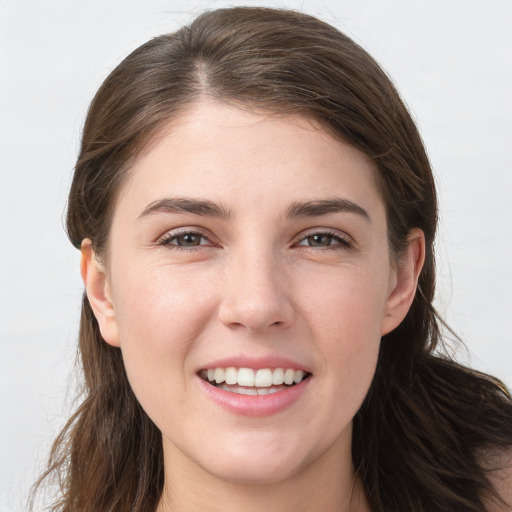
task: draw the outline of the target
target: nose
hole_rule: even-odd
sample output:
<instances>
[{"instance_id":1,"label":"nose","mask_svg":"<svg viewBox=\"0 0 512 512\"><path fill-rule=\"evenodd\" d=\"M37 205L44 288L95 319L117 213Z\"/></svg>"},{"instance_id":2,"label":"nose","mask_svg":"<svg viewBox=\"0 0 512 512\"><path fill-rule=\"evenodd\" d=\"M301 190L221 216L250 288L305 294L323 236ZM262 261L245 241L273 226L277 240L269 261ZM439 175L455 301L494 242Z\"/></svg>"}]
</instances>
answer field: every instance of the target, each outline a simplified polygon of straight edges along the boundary
<instances>
[{"instance_id":1,"label":"nose","mask_svg":"<svg viewBox=\"0 0 512 512\"><path fill-rule=\"evenodd\" d=\"M232 258L226 269L222 297L219 309L219 318L221 322L232 329L236 328L245 329L251 333L261 333L270 328L287 327L293 322L295 311L291 297L292 292L290 288L285 269L280 268L275 258L270 255L257 255L244 253Z\"/></svg>"}]
</instances>

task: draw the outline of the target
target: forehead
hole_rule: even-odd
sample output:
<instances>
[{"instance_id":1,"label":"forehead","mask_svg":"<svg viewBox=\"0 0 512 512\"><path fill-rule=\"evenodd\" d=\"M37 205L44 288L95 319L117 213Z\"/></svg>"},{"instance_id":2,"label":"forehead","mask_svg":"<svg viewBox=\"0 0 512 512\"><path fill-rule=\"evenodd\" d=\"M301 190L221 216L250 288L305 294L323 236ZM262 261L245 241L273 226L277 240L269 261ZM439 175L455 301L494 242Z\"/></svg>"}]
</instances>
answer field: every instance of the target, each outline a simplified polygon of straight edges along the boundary
<instances>
[{"instance_id":1,"label":"forehead","mask_svg":"<svg viewBox=\"0 0 512 512\"><path fill-rule=\"evenodd\" d=\"M259 209L263 207L284 207L291 201L311 200L336 194L350 195L350 199L365 203L380 201L373 165L365 155L351 146L335 138L313 120L300 116L287 116L258 113L219 103L204 101L194 105L177 118L162 126L132 167L118 199L118 206L127 201L141 209L150 202L165 196L207 196L210 200L230 203L230 208L253 205Z\"/></svg>"}]
</instances>

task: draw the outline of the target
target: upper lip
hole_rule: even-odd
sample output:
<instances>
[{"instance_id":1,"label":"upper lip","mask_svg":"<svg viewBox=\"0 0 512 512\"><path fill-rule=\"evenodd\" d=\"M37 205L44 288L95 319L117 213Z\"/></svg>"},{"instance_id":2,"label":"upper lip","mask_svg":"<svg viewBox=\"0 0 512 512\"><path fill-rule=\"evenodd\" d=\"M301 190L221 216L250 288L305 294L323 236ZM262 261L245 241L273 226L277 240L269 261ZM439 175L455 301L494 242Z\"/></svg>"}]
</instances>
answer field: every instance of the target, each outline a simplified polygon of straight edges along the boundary
<instances>
[{"instance_id":1,"label":"upper lip","mask_svg":"<svg viewBox=\"0 0 512 512\"><path fill-rule=\"evenodd\" d=\"M267 368L271 369L280 368L286 369L290 368L296 370L302 370L311 374L311 370L307 366L289 358L277 356L270 356L261 358L257 358L246 356L238 356L236 357L229 357L215 360L207 363L197 370L220 368L226 368L230 367L241 368L250 368L254 370Z\"/></svg>"}]
</instances>

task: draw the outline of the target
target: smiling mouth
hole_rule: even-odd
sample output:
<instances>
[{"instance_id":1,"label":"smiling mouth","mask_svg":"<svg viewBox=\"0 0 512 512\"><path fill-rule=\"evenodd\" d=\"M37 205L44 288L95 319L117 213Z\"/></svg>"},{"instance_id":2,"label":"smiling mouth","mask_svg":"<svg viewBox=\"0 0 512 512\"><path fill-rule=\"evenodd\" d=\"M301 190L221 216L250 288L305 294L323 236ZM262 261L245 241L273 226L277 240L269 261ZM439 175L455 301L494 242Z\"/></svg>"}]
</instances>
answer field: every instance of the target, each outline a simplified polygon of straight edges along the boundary
<instances>
[{"instance_id":1,"label":"smiling mouth","mask_svg":"<svg viewBox=\"0 0 512 512\"><path fill-rule=\"evenodd\" d=\"M311 376L311 374L302 370L298 370L291 368L277 368L273 369L267 368L259 369L227 367L228 368L216 367L218 368L205 369L200 372L200 377L213 386L229 392L240 394L258 396L271 394L288 389L300 383Z\"/></svg>"}]
</instances>

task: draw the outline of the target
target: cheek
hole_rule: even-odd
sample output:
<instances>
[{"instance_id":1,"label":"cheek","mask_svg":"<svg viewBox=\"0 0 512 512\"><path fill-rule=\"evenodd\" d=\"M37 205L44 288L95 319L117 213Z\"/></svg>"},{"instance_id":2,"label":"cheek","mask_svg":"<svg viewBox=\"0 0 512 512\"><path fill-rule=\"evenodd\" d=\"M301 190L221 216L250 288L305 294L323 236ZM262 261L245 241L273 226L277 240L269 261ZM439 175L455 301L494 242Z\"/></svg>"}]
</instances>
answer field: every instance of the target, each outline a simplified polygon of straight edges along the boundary
<instances>
[{"instance_id":1,"label":"cheek","mask_svg":"<svg viewBox=\"0 0 512 512\"><path fill-rule=\"evenodd\" d=\"M119 287L114 298L119 324L125 339L138 338L143 341L168 344L171 340L186 343L199 332L205 321L209 318L217 300L215 294L216 287L207 276L200 272L187 270L171 265L153 265L146 268L139 266L137 272L125 272L123 279L118 279Z\"/></svg>"},{"instance_id":2,"label":"cheek","mask_svg":"<svg viewBox=\"0 0 512 512\"><path fill-rule=\"evenodd\" d=\"M388 283L384 277L385 273L374 272L370 269L336 269L327 275L308 280L307 283L315 283L315 286L307 285L296 295L303 297L301 308L309 319L310 324L326 339L331 339L335 345L340 343L350 345L352 340L370 340L380 339L380 326L385 311Z\"/></svg>"},{"instance_id":3,"label":"cheek","mask_svg":"<svg viewBox=\"0 0 512 512\"><path fill-rule=\"evenodd\" d=\"M309 290L309 300L304 305L309 327L312 331L312 337L318 346L318 352L321 356L321 369L330 383L328 389L332 394L331 399L344 404L350 409L344 413L355 414L368 390L375 371L380 345L380 327L384 313L387 284L378 274L374 275L370 272L348 272L344 274L339 272L337 277L325 281L322 287L315 286Z\"/></svg>"},{"instance_id":4,"label":"cheek","mask_svg":"<svg viewBox=\"0 0 512 512\"><path fill-rule=\"evenodd\" d=\"M139 266L136 273L125 272L122 279L117 278L118 288L114 290L114 299L124 362L131 385L143 407L151 409L151 403L158 401L162 389L175 390L176 395L168 394L165 399L167 401L179 399L183 373L186 369L187 357L193 351L199 337L212 316L215 306L214 286L200 276L170 267L150 267L146 268Z\"/></svg>"}]
</instances>

